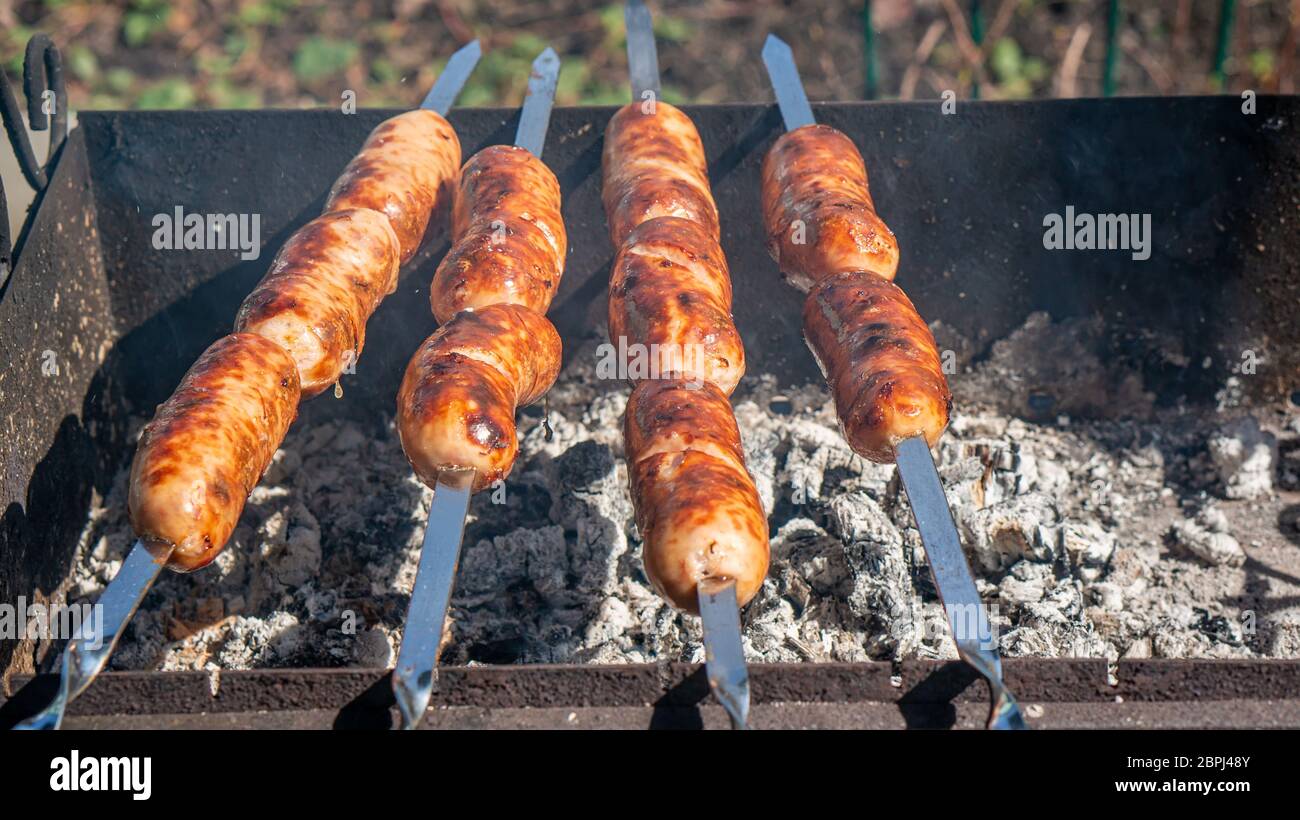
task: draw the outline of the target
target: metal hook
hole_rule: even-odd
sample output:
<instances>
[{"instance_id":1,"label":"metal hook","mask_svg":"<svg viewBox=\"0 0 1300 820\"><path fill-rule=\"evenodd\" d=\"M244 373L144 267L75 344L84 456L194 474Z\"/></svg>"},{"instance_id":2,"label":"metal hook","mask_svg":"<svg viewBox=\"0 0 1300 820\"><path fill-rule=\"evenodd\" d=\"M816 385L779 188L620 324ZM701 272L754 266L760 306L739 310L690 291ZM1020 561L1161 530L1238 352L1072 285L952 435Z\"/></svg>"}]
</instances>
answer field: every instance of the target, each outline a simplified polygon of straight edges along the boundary
<instances>
[{"instance_id":1,"label":"metal hook","mask_svg":"<svg viewBox=\"0 0 1300 820\"><path fill-rule=\"evenodd\" d=\"M54 158L68 135L68 108L60 53L47 35L38 33L29 40L25 51L23 78L30 125L33 130L42 131L50 128L50 114L54 117L46 159L47 167ZM52 92L52 111L47 111L46 92Z\"/></svg>"},{"instance_id":2,"label":"metal hook","mask_svg":"<svg viewBox=\"0 0 1300 820\"><path fill-rule=\"evenodd\" d=\"M7 74L0 67L0 114L3 118L3 124L24 176L33 189L42 192L48 183L46 168L66 140L68 130L66 93L60 53L46 35L38 34L29 40L26 50L23 69L23 83L31 129L46 130L51 128L50 114L53 113L53 125L45 165L38 163L24 125L19 106ZM53 94L52 112L47 112L47 91Z\"/></svg>"},{"instance_id":3,"label":"metal hook","mask_svg":"<svg viewBox=\"0 0 1300 820\"><path fill-rule=\"evenodd\" d=\"M23 84L31 130L51 130L49 144L44 164L38 163L21 114L20 107L6 72L0 67L0 117L26 182L38 193L47 188L49 177L47 172L68 136L68 107L60 52L47 35L37 33L28 42L24 56ZM0 289L4 288L14 264L14 250L9 229L7 197L0 180ZM52 105L47 105L47 94L52 95Z\"/></svg>"}]
</instances>

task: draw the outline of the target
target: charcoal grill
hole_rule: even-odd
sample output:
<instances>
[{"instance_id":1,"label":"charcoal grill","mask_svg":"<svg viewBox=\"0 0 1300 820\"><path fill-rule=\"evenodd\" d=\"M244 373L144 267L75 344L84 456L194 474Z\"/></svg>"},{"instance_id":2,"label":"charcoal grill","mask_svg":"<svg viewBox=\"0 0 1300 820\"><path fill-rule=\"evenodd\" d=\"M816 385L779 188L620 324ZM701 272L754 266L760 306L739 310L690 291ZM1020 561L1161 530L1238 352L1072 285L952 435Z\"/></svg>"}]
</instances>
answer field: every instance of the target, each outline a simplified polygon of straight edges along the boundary
<instances>
[{"instance_id":1,"label":"charcoal grill","mask_svg":"<svg viewBox=\"0 0 1300 820\"><path fill-rule=\"evenodd\" d=\"M1161 406L1208 405L1245 349L1264 353L1266 364L1242 384L1253 401L1272 402L1300 388L1300 232L1300 97L1260 97L1253 115L1226 97L962 103L949 115L936 102L816 105L817 119L844 131L863 148L874 194L903 251L899 277L920 311L986 346L1041 309L1058 318L1100 315L1113 356L1139 371ZM396 110L235 112L85 112L68 138L23 239L17 264L0 291L0 418L3 424L0 547L0 602L55 589L66 577L94 490L103 494L132 453L126 424L164 400L200 351L229 328L232 315L287 236L319 212L328 188L372 128ZM764 248L758 204L759 164L782 125L775 105L685 106L704 139L736 294L735 318L746 343L749 373L772 373L783 385L821 381L799 336L800 296L782 283ZM194 713L219 713L237 725L259 725L258 710L283 710L283 725L335 725L372 708L387 684L382 670L284 670L223 674L214 697L208 676L177 673L108 673L71 709L85 725L195 725ZM564 724L580 708L597 723L645 725L685 705L697 721L718 722L698 671L659 666L621 668L561 667L452 670L438 702L465 725ZM1145 691L1153 704L1243 697L1287 703L1259 721L1300 725L1298 668L1285 661L1121 664L1118 689L1095 662L1015 660L1007 662L1025 701L1109 704ZM571 248L564 280L550 313L570 355L587 339L603 338L611 248L599 199L602 134L612 107L557 108L545 157L561 182ZM831 717L772 706L775 725L871 723L861 704L884 704L885 715L916 714L917 703L960 724L965 696L976 713L984 685L950 703L974 679L944 665L852 665L755 668L757 703L807 702L841 710ZM301 425L343 416L378 429L391 418L398 384L409 354L432 328L426 288L447 241L431 240L370 324L365 354L341 401L323 397L303 405ZM1133 263L1126 252L1050 252L1043 247L1042 217L1069 205L1084 213L1152 213L1153 249L1150 260ZM242 262L236 252L152 250L150 218L179 206L196 213L259 213L263 256ZM518 115L515 109L461 109L450 115L467 155L487 145L511 140ZM1179 367L1133 355L1132 338L1151 331L1179 340L1188 360L1212 366ZM47 680L8 679L3 724L8 725ZM1140 720L1175 723L1178 711L1152 708ZM13 671L14 643L0 642L0 670ZM640 684L614 696L621 675ZM1255 680L1256 689L1241 689L1230 680Z\"/></svg>"}]
</instances>

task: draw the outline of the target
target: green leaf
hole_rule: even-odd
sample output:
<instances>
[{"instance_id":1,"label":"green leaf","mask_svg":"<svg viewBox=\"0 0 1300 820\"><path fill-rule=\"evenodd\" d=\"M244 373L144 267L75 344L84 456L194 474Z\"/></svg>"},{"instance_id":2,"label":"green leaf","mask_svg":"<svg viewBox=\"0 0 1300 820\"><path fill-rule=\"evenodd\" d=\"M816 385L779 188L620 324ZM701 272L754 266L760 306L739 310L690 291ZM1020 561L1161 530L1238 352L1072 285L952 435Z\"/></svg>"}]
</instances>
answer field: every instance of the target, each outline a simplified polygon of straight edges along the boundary
<instances>
[{"instance_id":1,"label":"green leaf","mask_svg":"<svg viewBox=\"0 0 1300 820\"><path fill-rule=\"evenodd\" d=\"M296 75L304 82L313 82L336 74L347 68L357 57L359 50L355 43L318 36L314 36L309 38L300 45L293 58L293 68Z\"/></svg>"},{"instance_id":2,"label":"green leaf","mask_svg":"<svg viewBox=\"0 0 1300 820\"><path fill-rule=\"evenodd\" d=\"M689 39L694 29L693 25L686 19L667 16L659 16L654 19L653 27L657 39L672 42L683 42Z\"/></svg>"},{"instance_id":3,"label":"green leaf","mask_svg":"<svg viewBox=\"0 0 1300 820\"><path fill-rule=\"evenodd\" d=\"M1020 47L1015 41L1009 38L1002 38L995 45L989 58L994 72L998 79L1005 82L1020 76L1022 69L1022 55Z\"/></svg>"},{"instance_id":4,"label":"green leaf","mask_svg":"<svg viewBox=\"0 0 1300 820\"><path fill-rule=\"evenodd\" d=\"M236 32L226 36L224 43L224 50L226 54L234 60L236 60L243 55L249 44L248 37L242 33Z\"/></svg>"},{"instance_id":5,"label":"green leaf","mask_svg":"<svg viewBox=\"0 0 1300 820\"><path fill-rule=\"evenodd\" d=\"M121 67L115 67L109 69L103 76L105 86L116 95L123 95L129 92L135 83L135 76L131 70Z\"/></svg>"},{"instance_id":6,"label":"green leaf","mask_svg":"<svg viewBox=\"0 0 1300 820\"><path fill-rule=\"evenodd\" d=\"M189 108L195 103L197 96L193 88L185 79L178 77L172 77L154 84L140 94L135 103L135 108L148 110L153 109L178 109Z\"/></svg>"},{"instance_id":7,"label":"green leaf","mask_svg":"<svg viewBox=\"0 0 1300 820\"><path fill-rule=\"evenodd\" d=\"M79 45L68 48L66 60L68 68L74 76L83 81L90 81L98 72L98 62L93 52L84 46Z\"/></svg>"},{"instance_id":8,"label":"green leaf","mask_svg":"<svg viewBox=\"0 0 1300 820\"><path fill-rule=\"evenodd\" d=\"M377 83L384 84L396 82L401 78L401 71L392 61L384 57L379 57L370 63L370 75ZM442 72L444 67L440 66L436 70L439 76Z\"/></svg>"},{"instance_id":9,"label":"green leaf","mask_svg":"<svg viewBox=\"0 0 1300 820\"><path fill-rule=\"evenodd\" d=\"M1273 53L1266 50L1256 50L1249 55L1249 60L1250 70L1253 76L1258 80L1266 79L1274 74L1275 66L1275 62Z\"/></svg>"},{"instance_id":10,"label":"green leaf","mask_svg":"<svg viewBox=\"0 0 1300 820\"><path fill-rule=\"evenodd\" d=\"M283 11L275 3L267 2L255 2L242 7L235 17L240 24L251 26L263 26L279 24L283 21L284 17Z\"/></svg>"},{"instance_id":11,"label":"green leaf","mask_svg":"<svg viewBox=\"0 0 1300 820\"><path fill-rule=\"evenodd\" d=\"M1044 81L1049 75L1048 67L1044 61L1035 57L1031 57L1024 60L1023 72L1025 77L1033 83L1038 83Z\"/></svg>"},{"instance_id":12,"label":"green leaf","mask_svg":"<svg viewBox=\"0 0 1300 820\"><path fill-rule=\"evenodd\" d=\"M168 10L150 10L135 10L127 12L123 19L123 36L128 46L135 47L142 45L152 37L155 33L164 29Z\"/></svg>"},{"instance_id":13,"label":"green leaf","mask_svg":"<svg viewBox=\"0 0 1300 820\"><path fill-rule=\"evenodd\" d=\"M217 80L208 89L208 95L212 100L215 107L226 109L244 109L255 108L261 105L262 98L258 89L238 87L225 80Z\"/></svg>"}]
</instances>

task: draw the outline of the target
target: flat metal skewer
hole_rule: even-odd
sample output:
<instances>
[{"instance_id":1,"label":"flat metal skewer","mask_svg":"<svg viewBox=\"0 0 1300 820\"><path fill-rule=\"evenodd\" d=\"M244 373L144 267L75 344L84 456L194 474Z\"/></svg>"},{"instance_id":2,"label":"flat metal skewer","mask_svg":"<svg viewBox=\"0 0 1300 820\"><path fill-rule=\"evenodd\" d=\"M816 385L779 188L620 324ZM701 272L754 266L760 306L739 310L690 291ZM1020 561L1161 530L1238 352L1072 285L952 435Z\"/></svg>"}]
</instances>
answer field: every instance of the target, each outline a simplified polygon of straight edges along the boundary
<instances>
[{"instance_id":1,"label":"flat metal skewer","mask_svg":"<svg viewBox=\"0 0 1300 820\"><path fill-rule=\"evenodd\" d=\"M1004 685L1000 659L988 620L987 611L980 598L963 551L938 473L924 437L917 436L903 441L896 448L896 461L960 657L988 681L992 701L988 725L990 729L1027 729L1016 700ZM761 52L787 131L815 123L790 47L775 35L769 35Z\"/></svg>"},{"instance_id":2,"label":"flat metal skewer","mask_svg":"<svg viewBox=\"0 0 1300 820\"><path fill-rule=\"evenodd\" d=\"M457 571L467 513L475 475L472 469L442 471L435 487L413 591L406 616L402 641L392 679L392 687L401 718L401 729L414 729L420 724L431 699L442 636ZM514 145L524 148L540 158L544 147L561 64L553 49L548 48L534 60Z\"/></svg>"},{"instance_id":3,"label":"flat metal skewer","mask_svg":"<svg viewBox=\"0 0 1300 820\"><path fill-rule=\"evenodd\" d=\"M539 159L542 155L546 139L558 81L560 61L555 51L548 46L533 62L516 134L515 145L526 149Z\"/></svg>"},{"instance_id":4,"label":"flat metal skewer","mask_svg":"<svg viewBox=\"0 0 1300 820\"><path fill-rule=\"evenodd\" d=\"M706 671L711 690L730 718L733 729L747 729L750 697L748 671L744 656L738 603L734 580L709 578L698 584L697 596L702 624L706 658ZM656 101L660 93L660 80L651 13L642 0L628 0L625 6L625 16L630 83L634 100Z\"/></svg>"},{"instance_id":5,"label":"flat metal skewer","mask_svg":"<svg viewBox=\"0 0 1300 820\"><path fill-rule=\"evenodd\" d=\"M443 71L421 104L420 108L432 110L445 116L449 111L477 64L482 54L480 41L476 39L455 52L448 61Z\"/></svg>"},{"instance_id":6,"label":"flat metal skewer","mask_svg":"<svg viewBox=\"0 0 1300 820\"><path fill-rule=\"evenodd\" d=\"M640 99L656 100L660 97L661 89L656 46L653 31L653 25L650 12L642 0L629 0L625 6L625 20L630 83L634 101Z\"/></svg>"},{"instance_id":7,"label":"flat metal skewer","mask_svg":"<svg viewBox=\"0 0 1300 820\"><path fill-rule=\"evenodd\" d=\"M990 686L991 706L988 729L1027 729L1017 702L1004 685L1000 659L986 609L978 593L936 468L924 436L915 436L898 444L895 449L897 466L927 555L930 566L959 654L965 662L986 678Z\"/></svg>"},{"instance_id":8,"label":"flat metal skewer","mask_svg":"<svg viewBox=\"0 0 1300 820\"><path fill-rule=\"evenodd\" d=\"M20 730L54 730L60 728L68 704L83 692L103 669L124 629L165 565L172 551L171 546L152 550L137 539L119 570L91 610L97 614L88 623L84 622L62 653L59 689L54 699L42 712L17 724L14 728Z\"/></svg>"},{"instance_id":9,"label":"flat metal skewer","mask_svg":"<svg viewBox=\"0 0 1300 820\"><path fill-rule=\"evenodd\" d=\"M469 469L460 471L446 471L439 477L430 510L414 587L408 608L402 641L392 679L392 686L404 729L413 729L418 725L429 704L444 626L456 575L467 513L476 471Z\"/></svg>"},{"instance_id":10,"label":"flat metal skewer","mask_svg":"<svg viewBox=\"0 0 1300 820\"><path fill-rule=\"evenodd\" d=\"M707 578L701 581L697 590L706 654L706 671L711 690L728 714L733 729L747 730L750 699L748 671L744 656L738 603L734 579Z\"/></svg>"},{"instance_id":11,"label":"flat metal skewer","mask_svg":"<svg viewBox=\"0 0 1300 820\"><path fill-rule=\"evenodd\" d=\"M797 69L791 48L782 40L774 35L768 34L761 53L787 131L816 123Z\"/></svg>"}]
</instances>

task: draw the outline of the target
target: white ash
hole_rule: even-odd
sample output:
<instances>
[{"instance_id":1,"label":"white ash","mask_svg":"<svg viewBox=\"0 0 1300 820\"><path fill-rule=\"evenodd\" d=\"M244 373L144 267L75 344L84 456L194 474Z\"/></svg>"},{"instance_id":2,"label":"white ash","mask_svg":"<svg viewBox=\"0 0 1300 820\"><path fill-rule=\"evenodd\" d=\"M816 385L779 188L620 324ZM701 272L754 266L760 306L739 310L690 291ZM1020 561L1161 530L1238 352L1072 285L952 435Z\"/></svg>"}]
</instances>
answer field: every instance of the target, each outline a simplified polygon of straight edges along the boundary
<instances>
[{"instance_id":1,"label":"white ash","mask_svg":"<svg viewBox=\"0 0 1300 820\"><path fill-rule=\"evenodd\" d=\"M1171 534L1175 543L1189 553L1211 565L1242 566L1248 557L1237 539L1230 534L1228 520L1222 511L1216 506L1207 506L1194 517L1175 523L1171 529Z\"/></svg>"},{"instance_id":2,"label":"white ash","mask_svg":"<svg viewBox=\"0 0 1300 820\"><path fill-rule=\"evenodd\" d=\"M1273 490L1274 465L1277 461L1277 441L1275 435L1261 430L1258 420L1251 417L1241 417L1222 427L1209 440L1209 453L1222 484L1225 497L1235 499L1255 499L1268 496Z\"/></svg>"},{"instance_id":3,"label":"white ash","mask_svg":"<svg viewBox=\"0 0 1300 820\"><path fill-rule=\"evenodd\" d=\"M1105 657L1300 657L1300 570L1295 487L1273 481L1279 455L1295 452L1300 426L1282 411L1234 408L1228 421L1213 408L1159 407L1134 375L1107 368L1096 322L1054 322L1039 313L977 363L969 360L970 343L936 327L941 346L961 351L962 371L951 377L956 399L955 418L936 452L956 521L1006 655ZM138 612L111 663L118 669L229 669L295 666L388 666L398 645L431 495L412 475L391 426L379 437L342 422L294 427L250 501L230 544L212 566L190 575L165 574ZM595 339L579 350L549 396L549 438L540 406L520 415L521 454L503 493L481 492L472 504L442 663L613 663L703 659L698 620L675 611L655 594L643 573L620 438L627 387L594 379ZM823 386L781 387L767 377L749 376L733 398L748 460L771 523L772 566L766 583L744 612L746 651L753 662L956 657L921 544L893 467L865 462L846 448ZM94 598L113 574L133 538L125 514L125 470L84 531L69 598Z\"/></svg>"}]
</instances>

